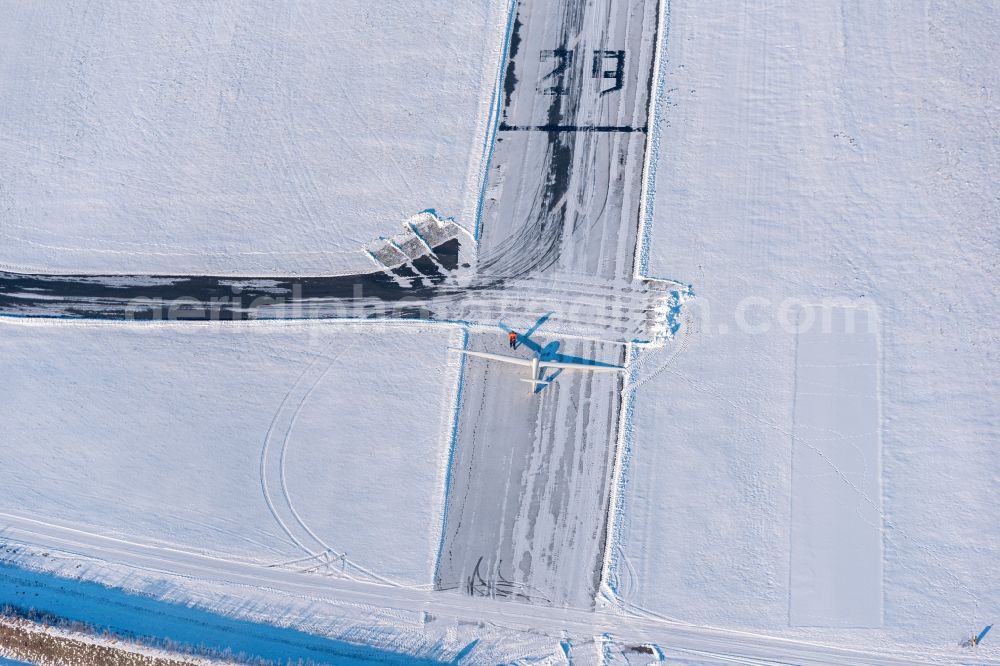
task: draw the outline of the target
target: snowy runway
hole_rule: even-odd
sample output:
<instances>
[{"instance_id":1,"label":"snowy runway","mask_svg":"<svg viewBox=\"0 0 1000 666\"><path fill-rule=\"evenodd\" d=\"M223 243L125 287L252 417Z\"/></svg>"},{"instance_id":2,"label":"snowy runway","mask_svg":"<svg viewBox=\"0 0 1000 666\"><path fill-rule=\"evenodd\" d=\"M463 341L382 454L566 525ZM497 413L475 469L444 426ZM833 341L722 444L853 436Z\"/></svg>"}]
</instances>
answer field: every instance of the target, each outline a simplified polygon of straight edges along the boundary
<instances>
[{"instance_id":1,"label":"snowy runway","mask_svg":"<svg viewBox=\"0 0 1000 666\"><path fill-rule=\"evenodd\" d=\"M611 284L634 279L649 94L658 19L658 1L632 3L616 0L587 3L569 0L557 3L519 3L513 29L497 143L488 175L477 269L481 275L500 278L542 277ZM612 472L620 408L620 376L563 376L538 395L530 395L506 367L471 359L466 364L455 458L446 514L445 536L436 581L438 587L482 596L509 597L558 606L593 608L601 580ZM620 365L630 337L606 335L593 342L573 342L567 352ZM629 287L592 319L568 301L555 305L556 317L579 316L578 332L589 328L587 321L602 321L630 298ZM495 334L471 336L470 349L498 352L504 339ZM545 311L528 311L509 322L526 328ZM537 335L546 342L554 332L547 324Z\"/></svg>"}]
</instances>

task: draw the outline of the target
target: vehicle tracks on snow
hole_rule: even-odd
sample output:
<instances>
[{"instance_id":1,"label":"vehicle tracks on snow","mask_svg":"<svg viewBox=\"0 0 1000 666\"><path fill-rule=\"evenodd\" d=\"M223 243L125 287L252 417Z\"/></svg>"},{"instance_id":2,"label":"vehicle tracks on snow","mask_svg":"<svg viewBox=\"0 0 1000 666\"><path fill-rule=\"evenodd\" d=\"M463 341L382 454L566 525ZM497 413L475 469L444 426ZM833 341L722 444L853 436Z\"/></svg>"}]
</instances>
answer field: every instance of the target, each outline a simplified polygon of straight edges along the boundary
<instances>
[{"instance_id":1,"label":"vehicle tracks on snow","mask_svg":"<svg viewBox=\"0 0 1000 666\"><path fill-rule=\"evenodd\" d=\"M259 470L261 490L269 511L286 536L305 553L303 557L272 564L272 567L288 568L293 567L303 571L324 571L330 574L393 585L399 584L350 561L344 552L339 551L324 540L305 522L295 506L288 489L286 460L292 431L299 416L314 391L342 356L350 351L357 344L353 342L332 356L328 355L333 346L332 342L313 357L283 397L271 419L261 450ZM275 439L280 436L280 444L276 446Z\"/></svg>"}]
</instances>

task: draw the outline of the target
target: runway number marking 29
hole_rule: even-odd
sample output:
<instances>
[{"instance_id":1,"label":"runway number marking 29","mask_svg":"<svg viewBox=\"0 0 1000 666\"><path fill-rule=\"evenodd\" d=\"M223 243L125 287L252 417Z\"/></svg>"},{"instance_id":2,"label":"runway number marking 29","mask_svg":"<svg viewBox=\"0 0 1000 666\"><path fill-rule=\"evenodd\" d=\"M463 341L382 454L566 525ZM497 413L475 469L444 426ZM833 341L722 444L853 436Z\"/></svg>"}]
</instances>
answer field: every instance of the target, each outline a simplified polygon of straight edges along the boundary
<instances>
[{"instance_id":1,"label":"runway number marking 29","mask_svg":"<svg viewBox=\"0 0 1000 666\"><path fill-rule=\"evenodd\" d=\"M561 48L540 51L541 62L555 61L552 69L542 77L537 87L539 94L565 96L572 86L574 50ZM603 95L623 89L626 50L594 50L592 60L592 78L602 80L609 79L615 81L610 87L601 89L599 94Z\"/></svg>"}]
</instances>

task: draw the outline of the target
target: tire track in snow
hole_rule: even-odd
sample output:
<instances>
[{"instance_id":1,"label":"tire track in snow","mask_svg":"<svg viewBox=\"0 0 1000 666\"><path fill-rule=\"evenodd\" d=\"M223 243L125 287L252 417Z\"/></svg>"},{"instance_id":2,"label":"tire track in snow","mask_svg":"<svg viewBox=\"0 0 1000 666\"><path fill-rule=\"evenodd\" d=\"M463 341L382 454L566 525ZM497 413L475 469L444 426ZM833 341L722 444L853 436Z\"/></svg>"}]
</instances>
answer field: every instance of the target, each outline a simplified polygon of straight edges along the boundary
<instances>
[{"instance_id":1,"label":"tire track in snow","mask_svg":"<svg viewBox=\"0 0 1000 666\"><path fill-rule=\"evenodd\" d=\"M331 342L312 359L283 397L272 418L265 436L260 458L260 480L262 493L269 511L281 529L292 542L306 553L304 557L272 564L271 567L281 568L316 561L317 565L306 567L306 571L324 567L336 576L331 555L343 565L342 575L349 577L347 569L367 579L395 586L399 584L350 561L343 552L338 551L323 540L305 522L295 507L288 490L285 461L291 432L297 419L309 397L342 356L355 346L355 341L330 358L326 355L335 343ZM281 444L275 454L274 435L281 423L283 432ZM276 476L279 482L277 490L271 486ZM319 361L325 358L329 361L324 365L320 365Z\"/></svg>"}]
</instances>

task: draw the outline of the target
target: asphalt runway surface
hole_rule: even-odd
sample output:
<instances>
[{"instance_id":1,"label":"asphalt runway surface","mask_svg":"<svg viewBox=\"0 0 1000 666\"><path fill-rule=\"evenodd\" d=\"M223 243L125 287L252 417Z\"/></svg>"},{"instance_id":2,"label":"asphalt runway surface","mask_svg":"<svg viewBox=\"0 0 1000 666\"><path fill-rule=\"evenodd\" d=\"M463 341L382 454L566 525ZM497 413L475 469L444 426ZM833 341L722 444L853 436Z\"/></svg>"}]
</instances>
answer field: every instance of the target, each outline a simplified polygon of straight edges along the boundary
<instances>
[{"instance_id":1,"label":"asphalt runway surface","mask_svg":"<svg viewBox=\"0 0 1000 666\"><path fill-rule=\"evenodd\" d=\"M488 176L478 263L479 274L500 278L513 275L586 275L610 282L634 277L649 97L658 20L656 1L569 0L562 2L520 4L513 27L498 137ZM459 425L447 505L444 541L435 581L438 589L576 608L593 608L600 583L622 385L620 375L568 373L534 396L515 368L479 358L466 359ZM625 345L605 342L573 342L560 351L618 364L624 361ZM470 335L469 349L504 353L504 335ZM536 336L542 344L548 342L544 328Z\"/></svg>"}]
</instances>

